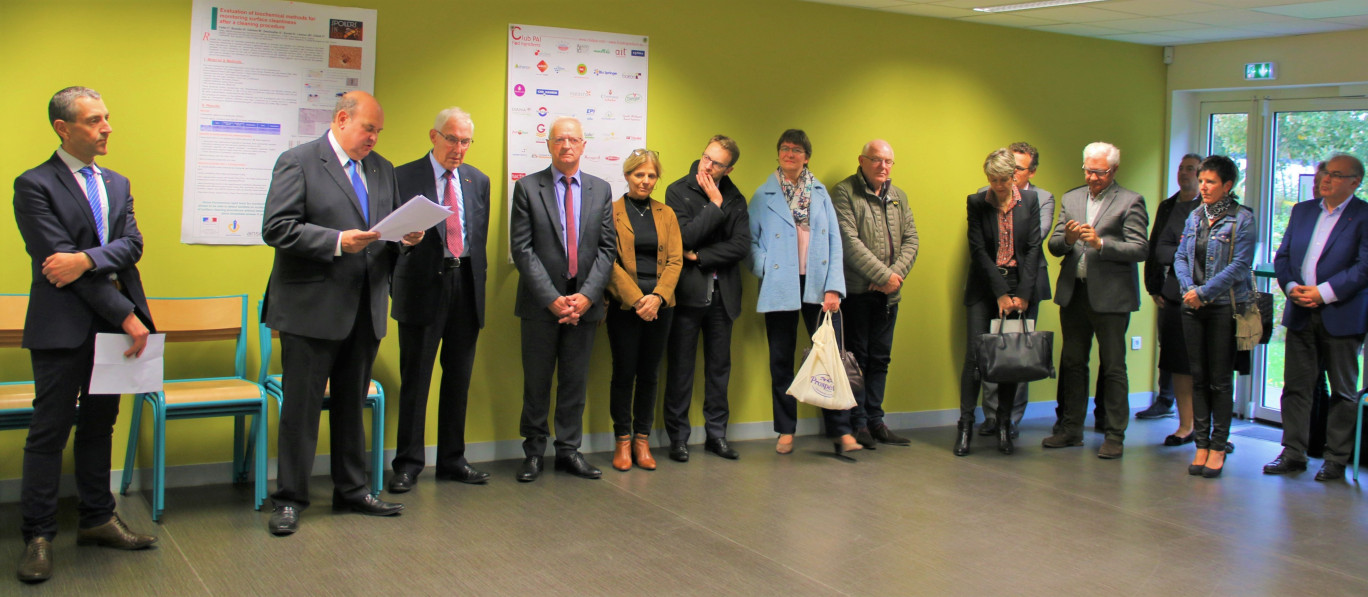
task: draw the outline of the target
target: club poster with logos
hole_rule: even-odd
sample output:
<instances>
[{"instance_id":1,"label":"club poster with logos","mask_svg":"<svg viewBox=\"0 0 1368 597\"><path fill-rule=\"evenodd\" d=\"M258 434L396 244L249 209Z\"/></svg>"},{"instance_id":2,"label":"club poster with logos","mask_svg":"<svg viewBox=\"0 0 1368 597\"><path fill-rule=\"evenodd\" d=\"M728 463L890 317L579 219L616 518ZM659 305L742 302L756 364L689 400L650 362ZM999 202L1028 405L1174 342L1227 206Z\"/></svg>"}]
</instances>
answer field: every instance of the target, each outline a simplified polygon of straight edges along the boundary
<instances>
[{"instance_id":1,"label":"club poster with logos","mask_svg":"<svg viewBox=\"0 0 1368 597\"><path fill-rule=\"evenodd\" d=\"M188 244L260 245L264 204L276 159L286 150L326 134L338 96L352 90L374 91L377 10L266 0L195 0L192 8L181 241Z\"/></svg>"},{"instance_id":2,"label":"club poster with logos","mask_svg":"<svg viewBox=\"0 0 1368 597\"><path fill-rule=\"evenodd\" d=\"M507 97L508 198L510 210L514 181L552 165L546 141L553 121L564 115L580 119L586 142L580 164L581 170L610 182L615 199L627 191L622 169L623 162L633 149L645 147L649 38L645 36L514 24L509 26Z\"/></svg>"}]
</instances>

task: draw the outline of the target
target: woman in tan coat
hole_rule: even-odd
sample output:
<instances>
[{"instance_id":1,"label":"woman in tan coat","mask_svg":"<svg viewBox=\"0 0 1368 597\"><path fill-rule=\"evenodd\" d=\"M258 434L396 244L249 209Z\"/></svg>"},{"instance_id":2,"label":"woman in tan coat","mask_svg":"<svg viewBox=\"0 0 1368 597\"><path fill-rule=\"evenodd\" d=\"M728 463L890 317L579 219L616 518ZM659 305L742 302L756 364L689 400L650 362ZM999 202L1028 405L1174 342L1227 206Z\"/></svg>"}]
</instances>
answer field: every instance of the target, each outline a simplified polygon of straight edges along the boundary
<instances>
[{"instance_id":1,"label":"woman in tan coat","mask_svg":"<svg viewBox=\"0 0 1368 597\"><path fill-rule=\"evenodd\" d=\"M654 470L656 465L649 449L649 434L653 424L658 368L665 349L674 303L674 292L682 267L682 239L674 212L662 202L653 200L651 195L662 172L658 157L654 151L639 149L632 152L624 162L624 173L629 187L627 194L612 205L613 219L617 235L618 254L608 288L609 302L607 321L613 366L610 388L610 409L616 440L612 466L619 471L629 470L634 461L641 469Z\"/></svg>"}]
</instances>

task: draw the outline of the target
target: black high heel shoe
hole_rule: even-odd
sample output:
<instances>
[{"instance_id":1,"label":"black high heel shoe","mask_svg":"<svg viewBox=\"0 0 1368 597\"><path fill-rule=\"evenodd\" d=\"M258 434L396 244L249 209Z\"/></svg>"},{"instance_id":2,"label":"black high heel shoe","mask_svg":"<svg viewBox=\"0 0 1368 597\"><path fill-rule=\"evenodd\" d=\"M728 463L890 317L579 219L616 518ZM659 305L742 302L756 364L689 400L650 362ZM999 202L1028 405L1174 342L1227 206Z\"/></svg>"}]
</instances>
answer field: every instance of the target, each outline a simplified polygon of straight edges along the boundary
<instances>
[{"instance_id":1,"label":"black high heel shoe","mask_svg":"<svg viewBox=\"0 0 1368 597\"><path fill-rule=\"evenodd\" d=\"M973 433L973 425L972 421L960 421L957 426L957 431L956 442L953 449L953 453L957 456L967 456L970 452L970 444Z\"/></svg>"}]
</instances>

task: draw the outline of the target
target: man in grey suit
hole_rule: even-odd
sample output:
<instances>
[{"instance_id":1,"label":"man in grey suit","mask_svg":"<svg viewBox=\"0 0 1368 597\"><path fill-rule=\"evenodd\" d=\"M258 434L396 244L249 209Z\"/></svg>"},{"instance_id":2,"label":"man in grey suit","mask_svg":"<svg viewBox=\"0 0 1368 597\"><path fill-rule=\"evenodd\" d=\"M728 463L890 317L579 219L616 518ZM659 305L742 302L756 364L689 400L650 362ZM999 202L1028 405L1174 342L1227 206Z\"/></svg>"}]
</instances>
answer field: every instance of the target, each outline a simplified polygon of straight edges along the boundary
<instances>
[{"instance_id":1,"label":"man in grey suit","mask_svg":"<svg viewBox=\"0 0 1368 597\"><path fill-rule=\"evenodd\" d=\"M490 475L471 467L465 457L465 427L468 393L478 337L484 322L485 287L487 263L486 253L490 200L489 177L463 161L473 141L474 124L469 114L454 106L440 111L429 134L432 150L416 160L395 169L401 202L422 194L454 211L445 221L432 227L421 243L398 257L393 284L393 316L399 325L400 369L401 378L399 420L390 493L408 492L425 465L425 433L428 398L435 360L440 356L442 371L439 392L435 477L482 485Z\"/></svg>"},{"instance_id":2,"label":"man in grey suit","mask_svg":"<svg viewBox=\"0 0 1368 597\"><path fill-rule=\"evenodd\" d=\"M616 239L611 210L611 189L607 182L579 170L585 142L580 121L565 116L553 122L547 142L553 166L518 180L515 184L510 225L510 249L520 276L514 314L520 318L524 387L520 432L526 457L515 478L521 482L534 482L540 475L549 430L548 419L552 373L558 373L555 421L556 468L587 479L598 479L602 472L588 463L580 452L587 375L596 325L605 315L602 299L616 253Z\"/></svg>"},{"instance_id":3,"label":"man in grey suit","mask_svg":"<svg viewBox=\"0 0 1368 597\"><path fill-rule=\"evenodd\" d=\"M1105 439L1098 453L1099 458L1114 459L1122 457L1124 436L1129 417L1125 337L1131 313L1140 308L1138 264L1148 257L1148 213L1142 196L1115 183L1121 151L1109 143L1096 142L1086 146L1082 154L1086 184L1063 194L1057 225L1047 244L1051 254L1063 257L1054 300L1061 307L1062 346L1057 397L1060 413L1053 434L1041 443L1046 448L1081 446L1089 383L1089 357L1094 334L1097 338L1100 360L1099 375L1106 378L1102 403L1106 413Z\"/></svg>"},{"instance_id":4,"label":"man in grey suit","mask_svg":"<svg viewBox=\"0 0 1368 597\"><path fill-rule=\"evenodd\" d=\"M1033 190L1037 194L1040 210L1041 239L1047 239L1053 224L1055 200L1051 192L1030 183L1039 167L1038 149L1026 142L1018 142L1008 146L1016 162L1013 183L1021 190ZM982 399L985 419L979 430L979 435L990 436L997 433L996 411L999 399L998 384L984 380ZM1051 298L1046 252L1041 251L1037 273L1037 283L1034 296L1025 314L1026 318L1034 320L1038 316L1039 304ZM1022 419L1029 399L1028 383L1019 383L1014 398L1011 425L1011 437L1016 438L1019 434L1017 427ZM986 190L984 186L979 192Z\"/></svg>"},{"instance_id":5,"label":"man in grey suit","mask_svg":"<svg viewBox=\"0 0 1368 597\"><path fill-rule=\"evenodd\" d=\"M330 397L331 470L334 508L381 516L398 515L404 506L376 499L367 488L362 410L377 348L386 330L386 310L390 275L396 251L393 243L379 241L380 233L367 231L399 205L393 166L372 149L383 126L383 111L374 97L359 90L342 95L336 105L329 133L282 153L275 165L263 212L262 239L276 250L262 315L267 326L281 333L284 398L280 415L277 490L272 496L274 510L267 527L273 535L289 535L298 530L298 513L309 505L309 482L316 449L321 406L326 391ZM405 236L405 245L421 241L422 231Z\"/></svg>"}]
</instances>

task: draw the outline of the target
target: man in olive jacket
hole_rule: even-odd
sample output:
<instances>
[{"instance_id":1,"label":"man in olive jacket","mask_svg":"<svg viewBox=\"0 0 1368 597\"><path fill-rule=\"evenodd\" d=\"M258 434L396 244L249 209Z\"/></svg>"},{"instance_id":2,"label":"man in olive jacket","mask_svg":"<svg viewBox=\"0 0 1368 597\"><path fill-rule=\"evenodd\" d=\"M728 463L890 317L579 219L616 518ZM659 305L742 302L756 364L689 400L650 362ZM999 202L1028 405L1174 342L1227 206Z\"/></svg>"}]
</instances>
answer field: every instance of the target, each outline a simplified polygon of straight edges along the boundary
<instances>
[{"instance_id":1,"label":"man in olive jacket","mask_svg":"<svg viewBox=\"0 0 1368 597\"><path fill-rule=\"evenodd\" d=\"M902 283L915 262L918 251L918 236L906 194L890 182L891 169L894 163L894 152L886 141L876 139L867 143L858 158L859 167L856 173L832 187L831 196L841 229L847 297L842 305L845 349L853 352L864 373L864 391L856 393L857 406L852 410L851 422L857 440L867 448L874 448L877 442L906 446L910 441L893 433L884 422L882 406Z\"/></svg>"}]
</instances>

